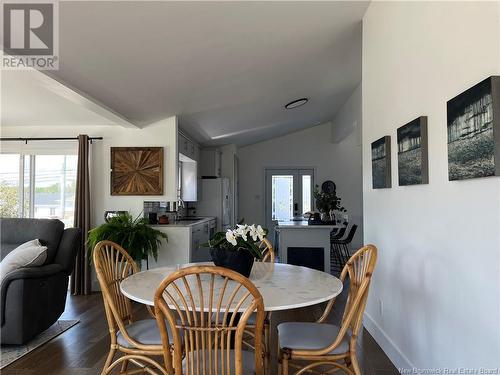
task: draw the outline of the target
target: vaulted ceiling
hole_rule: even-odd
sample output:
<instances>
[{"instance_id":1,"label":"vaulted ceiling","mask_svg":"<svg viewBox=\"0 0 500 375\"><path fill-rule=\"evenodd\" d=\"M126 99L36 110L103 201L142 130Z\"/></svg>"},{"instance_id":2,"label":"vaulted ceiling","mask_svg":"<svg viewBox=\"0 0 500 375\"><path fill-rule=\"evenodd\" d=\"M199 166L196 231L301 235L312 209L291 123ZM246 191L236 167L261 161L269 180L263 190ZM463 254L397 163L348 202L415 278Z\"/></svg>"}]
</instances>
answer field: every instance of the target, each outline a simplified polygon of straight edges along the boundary
<instances>
[{"instance_id":1,"label":"vaulted ceiling","mask_svg":"<svg viewBox=\"0 0 500 375\"><path fill-rule=\"evenodd\" d=\"M59 4L59 28L60 70L47 73L53 78L107 108L127 121L141 127L173 115L178 115L180 126L203 144L248 144L330 120L361 80L361 21L368 4L364 2L220 2L67 1ZM31 108L18 102L24 97L38 96L36 84L20 72L3 71L2 84L2 124L7 125L31 125L42 122L37 105ZM301 97L309 97L309 104L291 111L284 108L285 103ZM76 124L87 121L89 125L100 122L91 116L86 120L77 113L73 116ZM62 123L72 122L72 115L62 111L66 117ZM62 104L55 100L54 111ZM25 112L20 116L21 104Z\"/></svg>"}]
</instances>

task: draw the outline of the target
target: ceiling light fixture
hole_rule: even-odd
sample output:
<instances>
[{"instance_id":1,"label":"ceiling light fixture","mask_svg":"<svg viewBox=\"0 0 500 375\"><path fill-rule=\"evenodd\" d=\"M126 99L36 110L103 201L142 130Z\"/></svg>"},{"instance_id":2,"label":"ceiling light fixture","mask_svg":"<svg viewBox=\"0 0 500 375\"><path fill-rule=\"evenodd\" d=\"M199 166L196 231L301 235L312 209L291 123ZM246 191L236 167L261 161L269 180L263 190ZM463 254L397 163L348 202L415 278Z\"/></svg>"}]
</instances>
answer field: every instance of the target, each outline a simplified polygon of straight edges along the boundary
<instances>
[{"instance_id":1,"label":"ceiling light fixture","mask_svg":"<svg viewBox=\"0 0 500 375\"><path fill-rule=\"evenodd\" d=\"M285 108L288 109L292 109L297 108L304 105L308 102L309 99L307 98L299 98L301 99L294 100L285 105Z\"/></svg>"}]
</instances>

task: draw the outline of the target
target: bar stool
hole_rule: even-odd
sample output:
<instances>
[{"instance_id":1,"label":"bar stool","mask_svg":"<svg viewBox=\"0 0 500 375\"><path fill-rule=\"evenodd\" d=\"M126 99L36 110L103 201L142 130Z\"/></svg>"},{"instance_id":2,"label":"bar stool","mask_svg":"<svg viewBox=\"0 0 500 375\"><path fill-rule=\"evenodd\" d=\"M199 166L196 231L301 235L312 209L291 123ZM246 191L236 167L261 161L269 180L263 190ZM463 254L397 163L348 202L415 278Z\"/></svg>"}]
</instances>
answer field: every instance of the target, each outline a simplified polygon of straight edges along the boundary
<instances>
[{"instance_id":1,"label":"bar stool","mask_svg":"<svg viewBox=\"0 0 500 375\"><path fill-rule=\"evenodd\" d=\"M344 235L346 231L347 227L348 226L337 229L335 232L333 230L330 234L330 271L333 275L334 272L340 273L342 270L342 262L340 256L336 250L334 246L334 241L341 239Z\"/></svg>"},{"instance_id":2,"label":"bar stool","mask_svg":"<svg viewBox=\"0 0 500 375\"><path fill-rule=\"evenodd\" d=\"M346 237L342 239L334 239L332 242L331 240L332 250L336 257L337 255L340 262L340 271L345 265L350 257L350 252L349 248L355 234L358 226L355 224L351 226L351 227Z\"/></svg>"}]
</instances>

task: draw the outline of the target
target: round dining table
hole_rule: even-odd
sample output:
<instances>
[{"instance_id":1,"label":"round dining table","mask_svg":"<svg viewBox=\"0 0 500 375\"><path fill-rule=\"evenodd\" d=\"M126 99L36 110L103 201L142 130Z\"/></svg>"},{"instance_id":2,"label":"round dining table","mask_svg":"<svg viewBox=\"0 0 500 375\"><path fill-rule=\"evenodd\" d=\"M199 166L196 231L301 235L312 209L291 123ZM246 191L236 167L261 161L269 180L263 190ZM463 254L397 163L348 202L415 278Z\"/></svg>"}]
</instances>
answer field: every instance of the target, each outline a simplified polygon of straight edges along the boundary
<instances>
[{"instance_id":1,"label":"round dining table","mask_svg":"<svg viewBox=\"0 0 500 375\"><path fill-rule=\"evenodd\" d=\"M300 266L279 263L255 262L249 278L261 293L264 303L264 309L269 312L274 311L286 310L314 305L330 300L341 293L343 286L341 281L336 277L324 272ZM123 280L120 284L120 291L131 300L150 306L154 305L154 295L161 282L169 275L179 269L191 266L208 265L213 265L213 263L190 263L168 267L155 268L136 273ZM203 287L208 290L209 278L204 278L201 282L207 284Z\"/></svg>"}]
</instances>

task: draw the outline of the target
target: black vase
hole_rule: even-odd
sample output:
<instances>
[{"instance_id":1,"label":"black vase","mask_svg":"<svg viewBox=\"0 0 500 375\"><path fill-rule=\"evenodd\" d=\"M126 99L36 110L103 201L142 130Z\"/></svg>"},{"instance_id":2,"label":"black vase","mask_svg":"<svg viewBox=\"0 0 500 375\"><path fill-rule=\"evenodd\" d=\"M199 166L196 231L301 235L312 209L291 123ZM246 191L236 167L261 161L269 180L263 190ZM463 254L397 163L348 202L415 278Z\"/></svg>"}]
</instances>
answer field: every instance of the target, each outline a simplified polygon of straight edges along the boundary
<instances>
[{"instance_id":1,"label":"black vase","mask_svg":"<svg viewBox=\"0 0 500 375\"><path fill-rule=\"evenodd\" d=\"M246 277L249 277L254 261L254 257L249 251L245 250L228 250L217 248L211 248L210 253L212 260L216 266L218 266L230 269L239 273Z\"/></svg>"}]
</instances>

